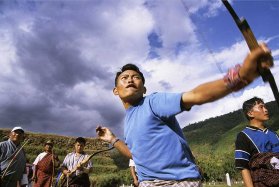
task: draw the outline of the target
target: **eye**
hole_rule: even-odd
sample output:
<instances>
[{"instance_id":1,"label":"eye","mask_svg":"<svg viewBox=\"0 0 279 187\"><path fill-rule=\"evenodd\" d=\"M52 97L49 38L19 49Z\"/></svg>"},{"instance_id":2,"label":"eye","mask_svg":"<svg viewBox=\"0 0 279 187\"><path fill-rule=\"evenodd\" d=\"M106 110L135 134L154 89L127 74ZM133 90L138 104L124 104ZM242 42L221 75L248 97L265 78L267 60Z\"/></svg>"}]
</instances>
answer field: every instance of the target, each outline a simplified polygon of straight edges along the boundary
<instances>
[{"instance_id":1,"label":"eye","mask_svg":"<svg viewBox=\"0 0 279 187\"><path fill-rule=\"evenodd\" d=\"M124 80L125 80L129 77L127 76L123 76L119 79Z\"/></svg>"},{"instance_id":2,"label":"eye","mask_svg":"<svg viewBox=\"0 0 279 187\"><path fill-rule=\"evenodd\" d=\"M140 76L137 75L132 78L139 80L140 78L141 80Z\"/></svg>"}]
</instances>

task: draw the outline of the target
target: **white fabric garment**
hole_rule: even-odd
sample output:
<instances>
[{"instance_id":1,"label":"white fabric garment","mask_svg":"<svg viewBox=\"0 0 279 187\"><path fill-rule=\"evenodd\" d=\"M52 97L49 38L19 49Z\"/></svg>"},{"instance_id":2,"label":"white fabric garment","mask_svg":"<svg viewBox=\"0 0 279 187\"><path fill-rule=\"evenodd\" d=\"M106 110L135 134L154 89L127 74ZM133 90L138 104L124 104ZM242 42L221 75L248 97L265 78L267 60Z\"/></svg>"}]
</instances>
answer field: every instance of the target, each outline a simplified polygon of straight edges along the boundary
<instances>
[{"instance_id":1,"label":"white fabric garment","mask_svg":"<svg viewBox=\"0 0 279 187\"><path fill-rule=\"evenodd\" d=\"M274 169L279 169L279 159L275 157L272 157L270 161L270 162Z\"/></svg>"}]
</instances>

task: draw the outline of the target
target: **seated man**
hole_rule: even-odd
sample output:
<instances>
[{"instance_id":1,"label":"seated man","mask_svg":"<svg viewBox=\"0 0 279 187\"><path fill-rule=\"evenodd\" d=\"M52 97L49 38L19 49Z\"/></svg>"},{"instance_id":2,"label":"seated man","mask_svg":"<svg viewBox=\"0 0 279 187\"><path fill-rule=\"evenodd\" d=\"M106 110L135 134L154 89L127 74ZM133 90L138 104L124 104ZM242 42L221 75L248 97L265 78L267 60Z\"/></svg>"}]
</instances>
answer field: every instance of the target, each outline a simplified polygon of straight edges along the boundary
<instances>
[{"instance_id":1,"label":"seated man","mask_svg":"<svg viewBox=\"0 0 279 187\"><path fill-rule=\"evenodd\" d=\"M78 137L75 141L75 146L74 144L75 151L71 153L67 154L62 164L61 170L64 175L65 177L66 175L66 180L67 181L63 182L62 186L67 186L72 187L70 186L79 187L90 187L90 182L88 173L91 172L92 166L92 162L90 161L86 162L88 163L83 163L83 161L90 155L88 155L83 151L86 144L86 140L82 137Z\"/></svg>"}]
</instances>

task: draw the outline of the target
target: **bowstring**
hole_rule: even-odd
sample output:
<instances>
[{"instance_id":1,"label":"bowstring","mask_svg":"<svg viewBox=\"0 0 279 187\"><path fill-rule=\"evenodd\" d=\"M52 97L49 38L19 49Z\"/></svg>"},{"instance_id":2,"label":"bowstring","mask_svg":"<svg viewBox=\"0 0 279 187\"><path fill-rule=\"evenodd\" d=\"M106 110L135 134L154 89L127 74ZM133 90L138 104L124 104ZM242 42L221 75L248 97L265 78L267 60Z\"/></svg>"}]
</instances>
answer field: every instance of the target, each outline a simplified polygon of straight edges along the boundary
<instances>
[{"instance_id":1,"label":"bowstring","mask_svg":"<svg viewBox=\"0 0 279 187\"><path fill-rule=\"evenodd\" d=\"M201 39L204 42L202 42L206 47L206 48L211 56L217 68L221 74L223 74L225 73L222 69L220 64L219 64L217 59L209 44L209 43L206 38L202 31L195 29L194 32L198 35L199 35ZM180 0L185 12L190 19L190 11L188 7L184 1L182 0ZM237 99L235 94L236 93L232 92L229 94L235 99ZM241 109L241 106L239 102L237 102L237 110ZM241 111L242 115L241 115L245 122L245 117L243 113ZM192 17L191 21L194 23L195 23L194 19Z\"/></svg>"}]
</instances>

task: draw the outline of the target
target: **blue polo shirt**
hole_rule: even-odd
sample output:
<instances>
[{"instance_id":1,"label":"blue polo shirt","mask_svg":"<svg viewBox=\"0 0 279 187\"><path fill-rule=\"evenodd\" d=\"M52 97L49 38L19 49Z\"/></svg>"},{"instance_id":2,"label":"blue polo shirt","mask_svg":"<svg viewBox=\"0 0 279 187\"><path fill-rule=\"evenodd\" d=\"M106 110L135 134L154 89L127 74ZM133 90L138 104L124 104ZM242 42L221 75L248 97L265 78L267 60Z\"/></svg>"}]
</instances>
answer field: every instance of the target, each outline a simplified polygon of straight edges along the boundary
<instances>
[{"instance_id":1,"label":"blue polo shirt","mask_svg":"<svg viewBox=\"0 0 279 187\"><path fill-rule=\"evenodd\" d=\"M140 181L160 179L161 180L181 180L189 178L190 179L199 179L200 175L187 142L179 125L175 117L178 113L182 112L181 105L181 100L182 94L166 93L155 93L148 96L144 97L138 105L131 107L126 110L124 131L125 141L131 152L137 168L137 173Z\"/></svg>"},{"instance_id":2,"label":"blue polo shirt","mask_svg":"<svg viewBox=\"0 0 279 187\"><path fill-rule=\"evenodd\" d=\"M249 169L249 168L248 164L252 156L257 153L268 152L275 152L273 153L279 152L279 139L277 133L271 130L267 129L267 128L263 130L256 127L250 126L248 126L241 132L237 135L237 138L235 144L235 162L236 168L241 169Z\"/></svg>"}]
</instances>

